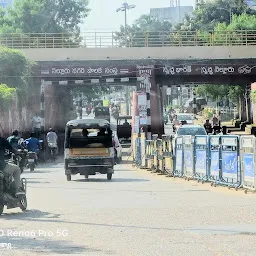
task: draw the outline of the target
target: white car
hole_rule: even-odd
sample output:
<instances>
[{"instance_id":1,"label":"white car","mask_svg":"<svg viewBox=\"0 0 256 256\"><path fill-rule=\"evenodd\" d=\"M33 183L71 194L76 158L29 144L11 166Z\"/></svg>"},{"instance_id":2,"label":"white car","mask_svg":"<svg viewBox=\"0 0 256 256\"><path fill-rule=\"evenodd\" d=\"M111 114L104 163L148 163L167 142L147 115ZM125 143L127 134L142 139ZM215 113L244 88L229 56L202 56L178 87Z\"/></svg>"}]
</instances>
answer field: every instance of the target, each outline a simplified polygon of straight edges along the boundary
<instances>
[{"instance_id":1,"label":"white car","mask_svg":"<svg viewBox=\"0 0 256 256\"><path fill-rule=\"evenodd\" d=\"M193 114L185 113L178 113L180 114L176 114L176 118L177 119L173 120L173 126L174 124L176 131L180 126L182 121L186 121L186 124L191 125L195 124L194 123L194 116Z\"/></svg>"},{"instance_id":2,"label":"white car","mask_svg":"<svg viewBox=\"0 0 256 256\"><path fill-rule=\"evenodd\" d=\"M180 136L184 136L188 135L192 136L193 141L196 135L207 135L205 128L199 125L181 125L176 132L175 137L174 135L173 146L174 150L175 148L175 141L176 137Z\"/></svg>"}]
</instances>

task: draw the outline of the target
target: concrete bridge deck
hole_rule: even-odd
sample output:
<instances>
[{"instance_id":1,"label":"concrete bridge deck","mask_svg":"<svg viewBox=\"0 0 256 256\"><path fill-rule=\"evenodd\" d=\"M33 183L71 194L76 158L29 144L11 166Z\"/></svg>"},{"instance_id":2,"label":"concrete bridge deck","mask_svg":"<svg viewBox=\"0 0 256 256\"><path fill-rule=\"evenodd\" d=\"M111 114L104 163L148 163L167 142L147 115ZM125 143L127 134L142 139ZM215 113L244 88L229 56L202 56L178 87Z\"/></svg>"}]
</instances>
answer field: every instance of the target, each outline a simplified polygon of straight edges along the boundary
<instances>
[{"instance_id":1,"label":"concrete bridge deck","mask_svg":"<svg viewBox=\"0 0 256 256\"><path fill-rule=\"evenodd\" d=\"M256 45L252 46L241 46L189 46L155 47L140 47L118 48L41 48L19 49L24 53L26 57L33 61L74 61L97 60L137 60L164 59L169 60L173 59L182 60L205 59L256 59Z\"/></svg>"}]
</instances>

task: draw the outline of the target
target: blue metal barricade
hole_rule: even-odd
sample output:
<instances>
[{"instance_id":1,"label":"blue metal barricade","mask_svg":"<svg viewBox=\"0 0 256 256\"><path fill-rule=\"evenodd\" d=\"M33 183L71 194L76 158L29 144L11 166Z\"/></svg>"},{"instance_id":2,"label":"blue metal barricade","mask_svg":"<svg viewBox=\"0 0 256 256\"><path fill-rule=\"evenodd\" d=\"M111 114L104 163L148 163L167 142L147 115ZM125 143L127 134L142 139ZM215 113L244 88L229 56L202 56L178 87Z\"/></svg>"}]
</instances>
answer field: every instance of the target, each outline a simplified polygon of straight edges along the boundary
<instances>
[{"instance_id":1,"label":"blue metal barricade","mask_svg":"<svg viewBox=\"0 0 256 256\"><path fill-rule=\"evenodd\" d=\"M195 177L198 181L202 181L203 182L208 180L209 173L208 170L209 165L208 164L208 136L195 136L194 143L194 154L195 160L194 158L195 164L195 169L194 174L195 172Z\"/></svg>"},{"instance_id":2,"label":"blue metal barricade","mask_svg":"<svg viewBox=\"0 0 256 256\"><path fill-rule=\"evenodd\" d=\"M174 169L173 158L173 150L172 137L169 135L162 135L163 145L163 156L164 166L164 170L168 177L172 177L173 175Z\"/></svg>"},{"instance_id":3,"label":"blue metal barricade","mask_svg":"<svg viewBox=\"0 0 256 256\"><path fill-rule=\"evenodd\" d=\"M137 151L136 144L136 140L138 137L138 133L133 133L132 136L132 156L135 163L136 161L136 155L137 157L136 149Z\"/></svg>"},{"instance_id":4,"label":"blue metal barricade","mask_svg":"<svg viewBox=\"0 0 256 256\"><path fill-rule=\"evenodd\" d=\"M141 151L141 168L144 169L146 168L146 137L145 133L141 133L140 135Z\"/></svg>"},{"instance_id":5,"label":"blue metal barricade","mask_svg":"<svg viewBox=\"0 0 256 256\"><path fill-rule=\"evenodd\" d=\"M141 165L141 144L140 139L142 138L138 137L136 139L136 160L135 162L138 167L142 166Z\"/></svg>"},{"instance_id":6,"label":"blue metal barricade","mask_svg":"<svg viewBox=\"0 0 256 256\"><path fill-rule=\"evenodd\" d=\"M240 149L241 163L242 181L242 185L244 189L245 187L245 192L246 194L248 190L255 191L256 189L256 164L255 160L256 146L256 138L253 136L241 136L240 139Z\"/></svg>"},{"instance_id":7,"label":"blue metal barricade","mask_svg":"<svg viewBox=\"0 0 256 256\"><path fill-rule=\"evenodd\" d=\"M194 144L192 138L192 136L184 136L184 174L185 178L189 180L194 178Z\"/></svg>"},{"instance_id":8,"label":"blue metal barricade","mask_svg":"<svg viewBox=\"0 0 256 256\"><path fill-rule=\"evenodd\" d=\"M164 170L163 155L163 144L162 139L157 139L157 151L158 167L157 171L158 171L162 174L164 174Z\"/></svg>"},{"instance_id":9,"label":"blue metal barricade","mask_svg":"<svg viewBox=\"0 0 256 256\"><path fill-rule=\"evenodd\" d=\"M214 186L212 185L216 186L220 181L220 168L221 170L220 162L221 164L220 157L220 153L221 145L220 136L212 135L210 136L209 137L209 159L208 164L209 162L209 175L208 180L212 182L211 185Z\"/></svg>"},{"instance_id":10,"label":"blue metal barricade","mask_svg":"<svg viewBox=\"0 0 256 256\"><path fill-rule=\"evenodd\" d=\"M225 135L226 136L221 136L221 179L220 183L221 185L225 185L229 187L239 188L241 185L241 175L239 159L239 137L237 136Z\"/></svg>"},{"instance_id":11,"label":"blue metal barricade","mask_svg":"<svg viewBox=\"0 0 256 256\"><path fill-rule=\"evenodd\" d=\"M151 169L152 167L152 161L153 163L152 158L152 140L146 140L146 153L145 157L146 163L146 167L147 169Z\"/></svg>"},{"instance_id":12,"label":"blue metal barricade","mask_svg":"<svg viewBox=\"0 0 256 256\"><path fill-rule=\"evenodd\" d=\"M157 142L158 136L159 135L156 134L152 135L153 147L152 152L153 160L152 171L157 171L158 169L158 157Z\"/></svg>"},{"instance_id":13,"label":"blue metal barricade","mask_svg":"<svg viewBox=\"0 0 256 256\"><path fill-rule=\"evenodd\" d=\"M175 166L173 176L176 177L183 177L184 173L184 150L183 137L177 137L175 140L175 153L174 164Z\"/></svg>"}]
</instances>

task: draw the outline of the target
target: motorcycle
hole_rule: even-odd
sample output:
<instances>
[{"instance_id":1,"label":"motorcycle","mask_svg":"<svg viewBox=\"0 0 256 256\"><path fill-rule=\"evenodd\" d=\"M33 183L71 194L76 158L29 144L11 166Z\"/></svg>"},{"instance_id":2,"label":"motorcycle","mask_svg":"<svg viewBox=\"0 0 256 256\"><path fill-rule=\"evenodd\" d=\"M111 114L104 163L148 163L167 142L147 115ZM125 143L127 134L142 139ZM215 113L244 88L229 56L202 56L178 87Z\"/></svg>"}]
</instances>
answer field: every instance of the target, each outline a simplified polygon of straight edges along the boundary
<instances>
[{"instance_id":1,"label":"motorcycle","mask_svg":"<svg viewBox=\"0 0 256 256\"><path fill-rule=\"evenodd\" d=\"M111 115L112 113L113 118L117 120L119 116L119 112L118 109L113 109Z\"/></svg>"},{"instance_id":2,"label":"motorcycle","mask_svg":"<svg viewBox=\"0 0 256 256\"><path fill-rule=\"evenodd\" d=\"M37 158L37 154L34 152L29 151L28 154L27 158L28 162L28 165L27 165L31 172L33 172L37 163L36 162Z\"/></svg>"},{"instance_id":3,"label":"motorcycle","mask_svg":"<svg viewBox=\"0 0 256 256\"><path fill-rule=\"evenodd\" d=\"M21 183L22 189L25 193L19 193L16 197L15 193L15 189L13 177L12 175L7 175L0 171L0 216L3 212L4 208L6 205L8 210L9 209L20 207L21 210L25 211L27 208L27 202L26 193L27 185L25 177L21 179Z\"/></svg>"},{"instance_id":4,"label":"motorcycle","mask_svg":"<svg viewBox=\"0 0 256 256\"><path fill-rule=\"evenodd\" d=\"M19 167L21 171L22 174L24 170L27 165L27 155L28 151L24 149L18 149L19 154L17 155L16 156L13 152L11 155L11 157L9 161L14 164L18 166L19 166Z\"/></svg>"},{"instance_id":5,"label":"motorcycle","mask_svg":"<svg viewBox=\"0 0 256 256\"><path fill-rule=\"evenodd\" d=\"M164 116L164 124L166 125L167 124L169 120L168 113L165 113Z\"/></svg>"},{"instance_id":6,"label":"motorcycle","mask_svg":"<svg viewBox=\"0 0 256 256\"><path fill-rule=\"evenodd\" d=\"M48 142L49 151L50 155L50 158L54 161L56 160L57 152L57 144L55 143Z\"/></svg>"}]
</instances>

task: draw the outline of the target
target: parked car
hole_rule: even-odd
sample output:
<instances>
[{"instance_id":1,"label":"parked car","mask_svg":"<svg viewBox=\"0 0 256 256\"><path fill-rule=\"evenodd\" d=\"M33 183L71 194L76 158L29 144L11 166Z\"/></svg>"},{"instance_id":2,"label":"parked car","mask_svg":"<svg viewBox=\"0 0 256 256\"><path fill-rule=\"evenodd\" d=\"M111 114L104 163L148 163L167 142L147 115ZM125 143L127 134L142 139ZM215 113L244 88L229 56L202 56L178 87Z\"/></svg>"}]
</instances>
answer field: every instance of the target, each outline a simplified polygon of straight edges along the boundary
<instances>
[{"instance_id":1,"label":"parked car","mask_svg":"<svg viewBox=\"0 0 256 256\"><path fill-rule=\"evenodd\" d=\"M192 136L192 140L194 141L194 137L197 135L207 135L207 133L204 127L199 125L183 125L179 127L174 136L173 144L173 148L175 148L175 138L179 136L184 136L188 135Z\"/></svg>"},{"instance_id":2,"label":"parked car","mask_svg":"<svg viewBox=\"0 0 256 256\"><path fill-rule=\"evenodd\" d=\"M194 124L194 116L193 114L183 113L178 113L176 116L176 117L173 121L174 130L177 131L177 129L181 126L181 122L185 121L186 123L186 124L190 125Z\"/></svg>"}]
</instances>

